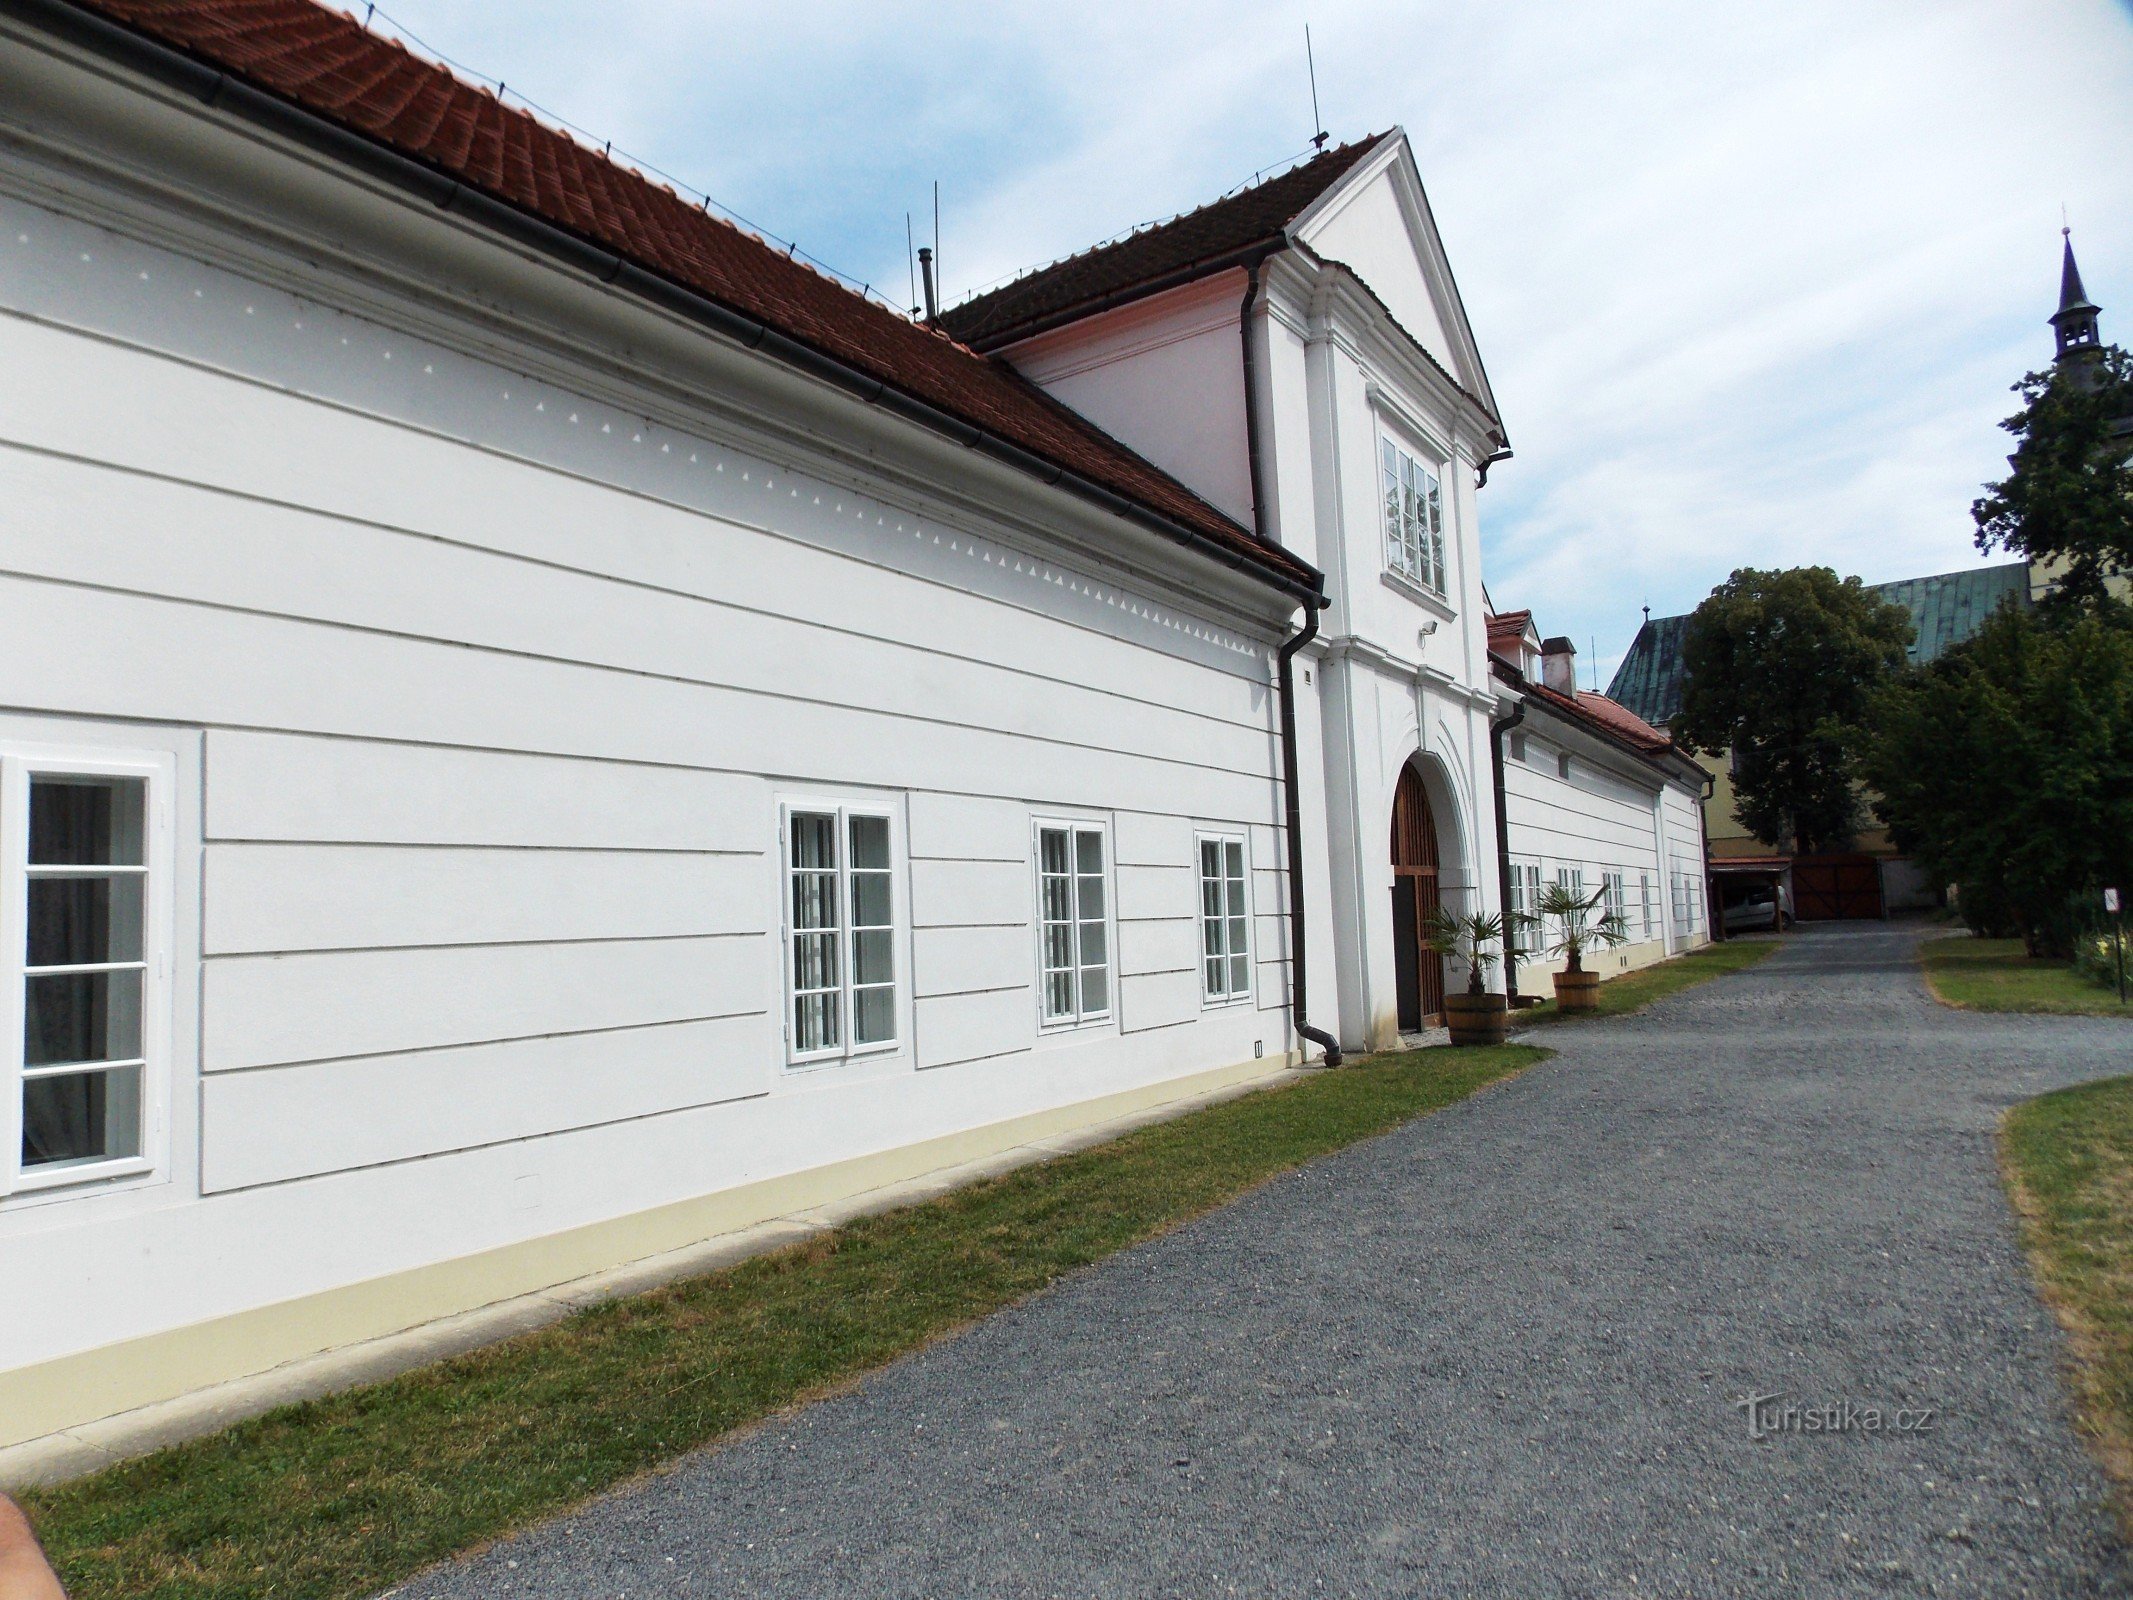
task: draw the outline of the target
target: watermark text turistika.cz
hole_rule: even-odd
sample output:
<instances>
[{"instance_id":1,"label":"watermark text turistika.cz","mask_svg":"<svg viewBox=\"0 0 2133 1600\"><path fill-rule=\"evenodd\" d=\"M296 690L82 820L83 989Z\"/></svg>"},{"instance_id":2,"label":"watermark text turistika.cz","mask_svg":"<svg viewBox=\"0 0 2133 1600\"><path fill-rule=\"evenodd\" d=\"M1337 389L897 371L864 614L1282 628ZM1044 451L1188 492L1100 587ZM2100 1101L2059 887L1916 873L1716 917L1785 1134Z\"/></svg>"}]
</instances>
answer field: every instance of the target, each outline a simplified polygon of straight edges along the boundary
<instances>
[{"instance_id":1,"label":"watermark text turistika.cz","mask_svg":"<svg viewBox=\"0 0 2133 1600\"><path fill-rule=\"evenodd\" d=\"M1734 1402L1747 1418L1750 1439L1758 1441L1782 1434L1819 1435L1892 1433L1907 1435L1936 1432L1939 1425L1939 1407L1931 1405L1886 1408L1876 1405L1861 1405L1848 1400L1816 1404L1801 1403L1787 1392L1751 1393Z\"/></svg>"}]
</instances>

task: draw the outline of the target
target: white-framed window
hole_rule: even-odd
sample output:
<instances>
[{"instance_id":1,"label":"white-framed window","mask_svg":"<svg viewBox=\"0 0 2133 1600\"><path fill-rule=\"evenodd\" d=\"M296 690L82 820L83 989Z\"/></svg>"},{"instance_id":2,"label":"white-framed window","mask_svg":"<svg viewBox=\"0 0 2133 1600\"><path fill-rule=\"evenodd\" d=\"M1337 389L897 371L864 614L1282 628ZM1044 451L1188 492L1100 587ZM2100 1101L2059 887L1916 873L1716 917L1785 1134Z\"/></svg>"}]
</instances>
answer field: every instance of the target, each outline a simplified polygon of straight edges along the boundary
<instances>
[{"instance_id":1,"label":"white-framed window","mask_svg":"<svg viewBox=\"0 0 2133 1600\"><path fill-rule=\"evenodd\" d=\"M1642 938L1649 941L1655 934L1653 886L1650 872L1639 872Z\"/></svg>"},{"instance_id":2,"label":"white-framed window","mask_svg":"<svg viewBox=\"0 0 2133 1600\"><path fill-rule=\"evenodd\" d=\"M1610 871L1603 874L1603 897L1601 905L1603 916L1620 919L1626 930L1627 924L1627 913L1624 875L1617 871Z\"/></svg>"},{"instance_id":3,"label":"white-framed window","mask_svg":"<svg viewBox=\"0 0 2133 1600\"><path fill-rule=\"evenodd\" d=\"M1048 1027L1074 1026L1108 1019L1113 1008L1108 911L1107 833L1101 824L1086 822L1038 822L1033 830L1039 916L1040 989L1043 1021Z\"/></svg>"},{"instance_id":4,"label":"white-framed window","mask_svg":"<svg viewBox=\"0 0 2133 1600\"><path fill-rule=\"evenodd\" d=\"M1250 1000L1252 992L1248 882L1244 842L1241 836L1204 834L1198 836L1201 907L1203 996L1208 1004L1224 1004Z\"/></svg>"},{"instance_id":5,"label":"white-framed window","mask_svg":"<svg viewBox=\"0 0 2133 1600\"><path fill-rule=\"evenodd\" d=\"M1556 882L1573 895L1581 899L1584 895L1584 877L1582 867L1558 866L1555 873ZM1564 916L1561 920L1563 931L1567 933L1573 925L1581 928L1586 924L1582 913Z\"/></svg>"},{"instance_id":6,"label":"white-framed window","mask_svg":"<svg viewBox=\"0 0 2133 1600\"><path fill-rule=\"evenodd\" d=\"M1677 937L1686 938L1697 929L1701 921L1702 881L1699 874L1676 869L1672 875L1672 897L1674 926Z\"/></svg>"},{"instance_id":7,"label":"white-framed window","mask_svg":"<svg viewBox=\"0 0 2133 1600\"><path fill-rule=\"evenodd\" d=\"M1381 486L1388 569L1441 595L1446 589L1441 489L1437 472L1388 437L1380 436Z\"/></svg>"},{"instance_id":8,"label":"white-framed window","mask_svg":"<svg viewBox=\"0 0 2133 1600\"><path fill-rule=\"evenodd\" d=\"M161 755L0 745L0 948L6 952L0 983L0 1075L7 1079L0 1101L0 1193L30 1191L148 1174L159 1165L169 1062L168 1023L171 923L173 761Z\"/></svg>"},{"instance_id":9,"label":"white-framed window","mask_svg":"<svg viewBox=\"0 0 2133 1600\"><path fill-rule=\"evenodd\" d=\"M789 1058L796 1064L829 1061L894 1049L900 1042L896 946L901 932L895 871L893 818L887 809L876 805L794 801L783 812L787 978L786 1032Z\"/></svg>"},{"instance_id":10,"label":"white-framed window","mask_svg":"<svg viewBox=\"0 0 2133 1600\"><path fill-rule=\"evenodd\" d=\"M1511 909L1513 913L1511 936L1512 947L1518 954L1534 954L1543 949L1546 943L1544 930L1533 921L1540 898L1543 872L1539 864L1514 862L1511 866Z\"/></svg>"}]
</instances>

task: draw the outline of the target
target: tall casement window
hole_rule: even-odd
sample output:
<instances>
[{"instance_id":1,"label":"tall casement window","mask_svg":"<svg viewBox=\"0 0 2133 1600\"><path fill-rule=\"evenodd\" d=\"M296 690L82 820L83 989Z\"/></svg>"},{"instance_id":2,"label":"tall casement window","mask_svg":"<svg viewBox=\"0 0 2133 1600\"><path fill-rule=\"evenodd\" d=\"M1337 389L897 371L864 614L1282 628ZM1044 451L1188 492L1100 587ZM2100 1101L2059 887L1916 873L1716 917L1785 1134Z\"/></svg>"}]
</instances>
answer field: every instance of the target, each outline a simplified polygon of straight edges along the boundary
<instances>
[{"instance_id":1,"label":"tall casement window","mask_svg":"<svg viewBox=\"0 0 2133 1600\"><path fill-rule=\"evenodd\" d=\"M1513 863L1510 870L1511 908L1513 913L1511 933L1512 950L1521 954L1536 954L1546 946L1545 933L1534 920L1541 893L1542 869L1538 863Z\"/></svg>"},{"instance_id":2,"label":"tall casement window","mask_svg":"<svg viewBox=\"0 0 2133 1600\"><path fill-rule=\"evenodd\" d=\"M1624 874L1610 871L1603 875L1602 916L1620 919L1626 934L1627 930L1627 910Z\"/></svg>"},{"instance_id":3,"label":"tall casement window","mask_svg":"<svg viewBox=\"0 0 2133 1600\"><path fill-rule=\"evenodd\" d=\"M0 1192L40 1189L152 1171L166 1061L170 849L167 813L172 776L168 761L156 757L95 759L0 748L0 937L6 951L5 996L0 1005L7 1082L0 1136Z\"/></svg>"},{"instance_id":4,"label":"tall casement window","mask_svg":"<svg viewBox=\"0 0 2133 1600\"><path fill-rule=\"evenodd\" d=\"M852 806L794 806L786 812L787 915L789 1004L787 1030L790 1057L796 1062L818 1062L891 1048L898 1042L898 1003L895 948L898 932L890 818L888 812Z\"/></svg>"},{"instance_id":5,"label":"tall casement window","mask_svg":"<svg viewBox=\"0 0 2133 1600\"><path fill-rule=\"evenodd\" d=\"M1231 1003L1251 998L1251 963L1244 841L1238 836L1200 835L1199 843L1204 998L1211 1004Z\"/></svg>"},{"instance_id":6,"label":"tall casement window","mask_svg":"<svg viewBox=\"0 0 2133 1600\"><path fill-rule=\"evenodd\" d=\"M1111 979L1107 915L1106 834L1099 825L1038 824L1035 841L1039 903L1042 1013L1047 1026L1065 1026L1107 1019L1111 1012Z\"/></svg>"},{"instance_id":7,"label":"tall casement window","mask_svg":"<svg viewBox=\"0 0 2133 1600\"><path fill-rule=\"evenodd\" d=\"M1555 873L1556 882L1572 895L1581 899L1585 896L1583 867L1558 866ZM1563 931L1567 933L1572 926L1586 927L1586 919L1583 914L1570 914L1561 919Z\"/></svg>"},{"instance_id":8,"label":"tall casement window","mask_svg":"<svg viewBox=\"0 0 2133 1600\"><path fill-rule=\"evenodd\" d=\"M1647 941L1654 937L1655 931L1653 891L1651 876L1648 872L1639 872L1642 936Z\"/></svg>"},{"instance_id":9,"label":"tall casement window","mask_svg":"<svg viewBox=\"0 0 2133 1600\"><path fill-rule=\"evenodd\" d=\"M1381 483L1388 568L1398 575L1442 594L1446 588L1441 491L1437 473L1389 439L1380 437Z\"/></svg>"}]
</instances>

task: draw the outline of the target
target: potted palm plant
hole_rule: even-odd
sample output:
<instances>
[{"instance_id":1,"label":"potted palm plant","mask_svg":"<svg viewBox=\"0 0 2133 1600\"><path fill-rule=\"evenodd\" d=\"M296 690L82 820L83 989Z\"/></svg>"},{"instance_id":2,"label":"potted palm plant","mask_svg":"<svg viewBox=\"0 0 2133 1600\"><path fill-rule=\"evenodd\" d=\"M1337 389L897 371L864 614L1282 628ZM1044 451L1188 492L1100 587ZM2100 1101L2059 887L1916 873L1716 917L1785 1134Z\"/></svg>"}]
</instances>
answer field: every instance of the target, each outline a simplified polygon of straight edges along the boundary
<instances>
[{"instance_id":1,"label":"potted palm plant","mask_svg":"<svg viewBox=\"0 0 2133 1600\"><path fill-rule=\"evenodd\" d=\"M1490 947L1502 944L1505 926L1503 917L1494 913L1452 913L1440 905L1432 910L1423 926L1424 943L1428 949L1466 963L1469 983L1464 993L1448 992L1445 997L1446 1020L1453 1045L1501 1044L1506 1038L1508 1003L1504 994L1486 991L1485 973L1499 959Z\"/></svg>"},{"instance_id":2,"label":"potted palm plant","mask_svg":"<svg viewBox=\"0 0 2133 1600\"><path fill-rule=\"evenodd\" d=\"M1554 990L1560 1012L1596 1012L1599 974L1584 970L1581 959L1587 950L1597 947L1612 948L1628 941L1626 921L1612 911L1590 922L1587 915L1605 899L1605 887L1587 897L1558 880L1543 887L1536 909L1536 920L1544 929L1552 924L1557 933L1546 954L1565 957L1565 968L1554 975Z\"/></svg>"}]
</instances>

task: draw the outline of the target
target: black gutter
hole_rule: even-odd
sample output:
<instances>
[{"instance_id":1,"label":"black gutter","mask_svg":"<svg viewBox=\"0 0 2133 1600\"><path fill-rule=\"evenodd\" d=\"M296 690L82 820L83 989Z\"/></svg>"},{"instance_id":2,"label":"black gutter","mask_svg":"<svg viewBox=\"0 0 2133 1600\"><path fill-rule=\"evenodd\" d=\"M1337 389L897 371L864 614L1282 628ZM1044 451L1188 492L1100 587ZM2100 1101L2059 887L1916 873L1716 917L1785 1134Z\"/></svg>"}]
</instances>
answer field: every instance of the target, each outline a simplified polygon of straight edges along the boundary
<instances>
[{"instance_id":1,"label":"black gutter","mask_svg":"<svg viewBox=\"0 0 2133 1600\"><path fill-rule=\"evenodd\" d=\"M1277 672L1289 903L1292 1023L1300 1039L1321 1045L1327 1067L1339 1067L1343 1054L1338 1039L1308 1023L1303 858L1295 702L1294 657L1317 636L1323 597L1315 595L1304 601L1305 620L1302 629L1279 648ZM1268 543L1256 390L1257 361L1252 338L1252 309L1258 293L1261 266L1277 246L1267 246L1247 265L1247 286L1240 313L1246 427L1254 535Z\"/></svg>"},{"instance_id":2,"label":"black gutter","mask_svg":"<svg viewBox=\"0 0 2133 1600\"><path fill-rule=\"evenodd\" d=\"M1504 925L1503 945L1506 1001L1515 1006L1518 997L1511 886L1511 869L1506 808L1505 735L1524 721L1528 705L1521 694L1514 712L1504 718L1491 720L1492 767L1500 904Z\"/></svg>"},{"instance_id":3,"label":"black gutter","mask_svg":"<svg viewBox=\"0 0 2133 1600\"><path fill-rule=\"evenodd\" d=\"M1322 594L1322 575L1296 561L1309 580L1282 574L1234 549L1055 462L998 437L878 378L531 214L417 160L160 42L60 0L0 0L1 11L265 129L474 221L603 283L633 293L741 345L1003 463L1261 581L1305 605Z\"/></svg>"}]
</instances>

